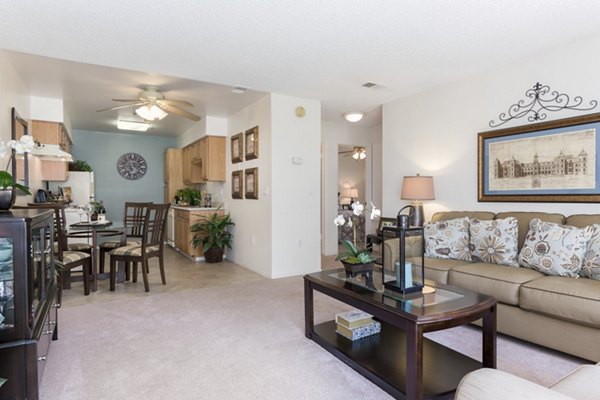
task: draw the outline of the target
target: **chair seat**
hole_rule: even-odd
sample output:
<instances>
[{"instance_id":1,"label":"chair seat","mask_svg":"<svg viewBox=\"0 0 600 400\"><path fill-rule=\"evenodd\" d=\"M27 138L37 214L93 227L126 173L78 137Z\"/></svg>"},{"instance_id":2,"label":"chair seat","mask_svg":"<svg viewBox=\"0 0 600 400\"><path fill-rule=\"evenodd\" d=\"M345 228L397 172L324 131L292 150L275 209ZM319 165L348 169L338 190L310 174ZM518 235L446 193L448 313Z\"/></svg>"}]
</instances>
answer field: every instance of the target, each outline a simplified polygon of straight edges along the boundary
<instances>
[{"instance_id":1,"label":"chair seat","mask_svg":"<svg viewBox=\"0 0 600 400\"><path fill-rule=\"evenodd\" d=\"M99 247L105 249L112 249L116 248L121 247L123 246L120 241L116 240L112 240L112 241L103 242ZM141 239L135 238L129 238L131 239L127 239L126 246L141 246Z\"/></svg>"},{"instance_id":2,"label":"chair seat","mask_svg":"<svg viewBox=\"0 0 600 400\"><path fill-rule=\"evenodd\" d=\"M64 251L63 253L63 257L62 262L66 265L91 257L90 253L86 253L78 251Z\"/></svg>"},{"instance_id":3,"label":"chair seat","mask_svg":"<svg viewBox=\"0 0 600 400\"><path fill-rule=\"evenodd\" d=\"M86 243L69 243L68 246L68 250L73 251L82 251L91 250L92 246L90 244Z\"/></svg>"},{"instance_id":4,"label":"chair seat","mask_svg":"<svg viewBox=\"0 0 600 400\"><path fill-rule=\"evenodd\" d=\"M111 255L124 256L142 256L142 246L138 245L133 245L131 246L123 246L115 249L110 252ZM146 254L153 252L160 251L160 246L158 245L146 247Z\"/></svg>"}]
</instances>

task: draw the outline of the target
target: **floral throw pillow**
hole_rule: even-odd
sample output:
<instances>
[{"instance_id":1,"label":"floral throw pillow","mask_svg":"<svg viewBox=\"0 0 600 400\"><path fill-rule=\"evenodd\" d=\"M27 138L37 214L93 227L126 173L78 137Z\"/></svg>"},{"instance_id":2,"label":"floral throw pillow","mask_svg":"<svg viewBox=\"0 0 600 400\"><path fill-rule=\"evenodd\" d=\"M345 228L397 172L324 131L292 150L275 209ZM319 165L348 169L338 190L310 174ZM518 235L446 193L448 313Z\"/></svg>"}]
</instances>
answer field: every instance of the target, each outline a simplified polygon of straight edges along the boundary
<instances>
[{"instance_id":1,"label":"floral throw pillow","mask_svg":"<svg viewBox=\"0 0 600 400\"><path fill-rule=\"evenodd\" d=\"M582 268L580 272L580 276L597 280L600 280L600 224L591 225L593 230L591 238L587 244L587 247L583 262Z\"/></svg>"},{"instance_id":2,"label":"floral throw pillow","mask_svg":"<svg viewBox=\"0 0 600 400\"><path fill-rule=\"evenodd\" d=\"M425 256L436 258L459 259L457 260L471 261L471 255L469 249L469 218L465 217L451 220L427 223L424 225L425 247Z\"/></svg>"},{"instance_id":3,"label":"floral throw pillow","mask_svg":"<svg viewBox=\"0 0 600 400\"><path fill-rule=\"evenodd\" d=\"M593 227L581 228L544 222L539 219L533 219L530 223L530 228L519 256L519 263L524 267L533 269L548 275L555 275L576 278L581 269L588 242L592 235Z\"/></svg>"},{"instance_id":4,"label":"floral throw pillow","mask_svg":"<svg viewBox=\"0 0 600 400\"><path fill-rule=\"evenodd\" d=\"M516 218L509 217L504 219L490 220L481 220L474 218L470 219L470 251L473 262L482 262L519 267L517 259L518 255L518 223Z\"/></svg>"}]
</instances>

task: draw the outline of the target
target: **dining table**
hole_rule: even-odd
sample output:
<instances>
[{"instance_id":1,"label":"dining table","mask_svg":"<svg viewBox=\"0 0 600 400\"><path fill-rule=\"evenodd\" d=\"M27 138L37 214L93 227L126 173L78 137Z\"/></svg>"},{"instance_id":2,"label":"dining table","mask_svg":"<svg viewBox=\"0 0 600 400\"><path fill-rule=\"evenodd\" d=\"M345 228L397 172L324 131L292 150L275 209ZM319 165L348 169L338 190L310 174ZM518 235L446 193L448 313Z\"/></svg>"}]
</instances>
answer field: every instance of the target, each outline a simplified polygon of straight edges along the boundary
<instances>
[{"instance_id":1,"label":"dining table","mask_svg":"<svg viewBox=\"0 0 600 400\"><path fill-rule=\"evenodd\" d=\"M99 273L99 254L98 243L100 238L108 237L121 236L121 241L124 246L126 244L126 240L124 227L119 224L114 224L110 221L88 221L84 222L79 222L69 225L67 236L71 238L91 238L92 278L90 287L92 291L97 291L97 281L100 279L109 279L109 273ZM119 263L117 275L117 282L124 282L125 278L125 269L123 263Z\"/></svg>"}]
</instances>

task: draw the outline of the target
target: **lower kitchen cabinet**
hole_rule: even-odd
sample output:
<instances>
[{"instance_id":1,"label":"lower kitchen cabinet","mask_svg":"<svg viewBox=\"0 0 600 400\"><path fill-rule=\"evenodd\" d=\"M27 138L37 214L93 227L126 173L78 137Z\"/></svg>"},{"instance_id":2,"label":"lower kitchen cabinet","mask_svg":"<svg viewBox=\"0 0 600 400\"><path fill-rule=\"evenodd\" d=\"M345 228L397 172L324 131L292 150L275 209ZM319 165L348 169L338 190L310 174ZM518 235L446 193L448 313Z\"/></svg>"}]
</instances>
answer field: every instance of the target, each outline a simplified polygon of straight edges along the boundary
<instances>
[{"instance_id":1,"label":"lower kitchen cabinet","mask_svg":"<svg viewBox=\"0 0 600 400\"><path fill-rule=\"evenodd\" d=\"M175 208L175 227L174 231L175 236L174 240L176 248L183 253L193 258L200 257L203 255L201 246L195 249L192 243L194 234L191 230L191 227L202 219L202 217L208 217L214 213L221 215L224 214L223 210L211 209L204 210L190 209L191 210Z\"/></svg>"}]
</instances>

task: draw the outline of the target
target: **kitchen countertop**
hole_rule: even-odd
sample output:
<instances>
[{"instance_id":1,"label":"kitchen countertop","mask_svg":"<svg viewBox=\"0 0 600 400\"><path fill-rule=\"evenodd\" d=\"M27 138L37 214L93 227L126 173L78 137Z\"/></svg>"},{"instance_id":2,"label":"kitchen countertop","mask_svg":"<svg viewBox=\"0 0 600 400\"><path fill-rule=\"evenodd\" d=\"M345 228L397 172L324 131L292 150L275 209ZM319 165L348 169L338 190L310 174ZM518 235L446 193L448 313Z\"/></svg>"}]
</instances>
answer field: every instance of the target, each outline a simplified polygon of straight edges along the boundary
<instances>
[{"instance_id":1,"label":"kitchen countertop","mask_svg":"<svg viewBox=\"0 0 600 400\"><path fill-rule=\"evenodd\" d=\"M188 211L199 211L216 210L219 208L217 207L203 207L191 206L171 205L171 208L179 210Z\"/></svg>"}]
</instances>

